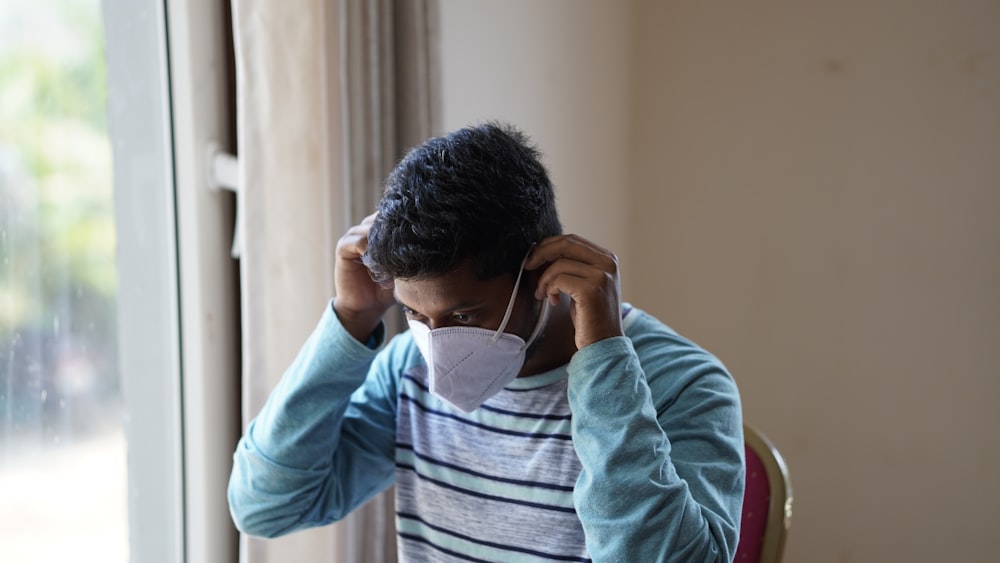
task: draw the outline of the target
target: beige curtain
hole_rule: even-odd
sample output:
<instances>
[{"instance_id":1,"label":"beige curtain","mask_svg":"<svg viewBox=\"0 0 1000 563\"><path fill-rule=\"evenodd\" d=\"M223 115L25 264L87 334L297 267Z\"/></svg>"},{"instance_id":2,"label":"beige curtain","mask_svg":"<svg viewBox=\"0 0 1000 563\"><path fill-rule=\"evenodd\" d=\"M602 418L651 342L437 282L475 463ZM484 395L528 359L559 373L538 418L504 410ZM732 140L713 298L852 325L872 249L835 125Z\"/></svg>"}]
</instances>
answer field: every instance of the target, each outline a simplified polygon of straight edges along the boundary
<instances>
[{"instance_id":1,"label":"beige curtain","mask_svg":"<svg viewBox=\"0 0 1000 563\"><path fill-rule=\"evenodd\" d=\"M243 425L253 418L313 327L333 293L333 257L335 241L347 228L374 209L385 175L406 148L421 141L434 130L436 76L432 58L435 15L433 0L293 0L279 3L262 0L236 0L233 4L234 39L237 74L237 128L240 195L238 199L243 351ZM342 563L395 561L392 493L375 499L341 523L272 540L241 538L241 560L248 563L283 563L295 561ZM399 320L389 322L393 331L400 326Z\"/></svg>"}]
</instances>

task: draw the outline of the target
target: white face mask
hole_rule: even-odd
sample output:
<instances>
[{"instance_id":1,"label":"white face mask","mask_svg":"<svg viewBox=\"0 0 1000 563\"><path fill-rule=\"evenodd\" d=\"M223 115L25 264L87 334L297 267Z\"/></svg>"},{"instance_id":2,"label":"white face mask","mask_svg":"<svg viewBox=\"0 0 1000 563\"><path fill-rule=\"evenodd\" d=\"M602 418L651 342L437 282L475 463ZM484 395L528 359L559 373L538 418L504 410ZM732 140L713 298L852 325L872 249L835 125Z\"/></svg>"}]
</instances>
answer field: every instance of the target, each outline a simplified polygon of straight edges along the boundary
<instances>
[{"instance_id":1,"label":"white face mask","mask_svg":"<svg viewBox=\"0 0 1000 563\"><path fill-rule=\"evenodd\" d=\"M412 319L408 321L415 341L428 366L429 388L432 393L464 412L471 412L515 379L523 366L526 350L540 333L546 322L549 310L548 301L543 301L539 319L527 343L516 335L503 332L510 318L516 299L523 270L523 263L504 317L497 331L481 328L460 326L439 328L432 330L424 323Z\"/></svg>"}]
</instances>

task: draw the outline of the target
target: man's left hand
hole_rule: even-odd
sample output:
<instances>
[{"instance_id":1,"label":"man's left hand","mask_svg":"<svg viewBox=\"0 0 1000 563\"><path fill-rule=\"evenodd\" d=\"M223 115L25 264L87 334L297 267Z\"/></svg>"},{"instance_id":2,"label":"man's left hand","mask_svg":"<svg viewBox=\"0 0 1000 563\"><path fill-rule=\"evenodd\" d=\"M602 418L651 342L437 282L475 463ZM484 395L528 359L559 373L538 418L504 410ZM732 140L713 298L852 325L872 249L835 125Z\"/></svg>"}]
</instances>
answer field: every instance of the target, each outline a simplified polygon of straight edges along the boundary
<instances>
[{"instance_id":1,"label":"man's left hand","mask_svg":"<svg viewBox=\"0 0 1000 563\"><path fill-rule=\"evenodd\" d=\"M525 270L543 269L539 279L535 297L539 299L548 299L554 306L560 302L560 294L565 294L571 299L570 312L575 331L575 342L578 350L598 341L624 334L621 316L621 287L618 269L618 259L614 253L577 235L570 234L546 238L535 246L525 264Z\"/></svg>"}]
</instances>

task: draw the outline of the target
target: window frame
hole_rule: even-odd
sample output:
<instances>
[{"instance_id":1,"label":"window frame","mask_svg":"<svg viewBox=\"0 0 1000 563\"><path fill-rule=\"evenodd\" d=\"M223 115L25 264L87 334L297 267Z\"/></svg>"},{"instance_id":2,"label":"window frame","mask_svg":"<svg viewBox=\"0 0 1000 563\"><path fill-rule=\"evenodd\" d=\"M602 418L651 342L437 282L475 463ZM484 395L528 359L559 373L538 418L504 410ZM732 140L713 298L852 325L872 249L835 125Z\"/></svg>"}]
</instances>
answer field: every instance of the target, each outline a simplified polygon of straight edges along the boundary
<instances>
[{"instance_id":1,"label":"window frame","mask_svg":"<svg viewBox=\"0 0 1000 563\"><path fill-rule=\"evenodd\" d=\"M238 560L238 535L229 516L225 493L233 449L240 434L240 301L238 264L230 255L235 219L234 196L212 188L210 148L231 152L234 139L234 76L228 0L103 0L108 89L109 134L112 138L119 279L118 323L122 390L126 408L130 557L134 561L225 563Z\"/></svg>"},{"instance_id":2,"label":"window frame","mask_svg":"<svg viewBox=\"0 0 1000 563\"><path fill-rule=\"evenodd\" d=\"M127 412L125 427L127 448L129 551L131 561L182 561L185 543L183 519L184 504L181 357L175 191L165 12L163 3L153 0L106 0L102 3L108 88L108 126L112 143L119 293L118 300L119 358L123 397Z\"/></svg>"}]
</instances>

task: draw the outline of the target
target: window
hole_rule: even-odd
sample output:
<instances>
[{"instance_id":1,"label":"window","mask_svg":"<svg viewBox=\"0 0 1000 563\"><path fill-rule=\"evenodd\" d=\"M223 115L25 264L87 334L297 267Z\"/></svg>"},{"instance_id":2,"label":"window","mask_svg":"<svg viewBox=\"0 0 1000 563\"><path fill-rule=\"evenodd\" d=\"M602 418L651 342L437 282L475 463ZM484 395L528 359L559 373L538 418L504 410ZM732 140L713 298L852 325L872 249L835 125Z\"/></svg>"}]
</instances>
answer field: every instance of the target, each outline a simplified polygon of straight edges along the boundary
<instances>
[{"instance_id":1,"label":"window","mask_svg":"<svg viewBox=\"0 0 1000 563\"><path fill-rule=\"evenodd\" d=\"M111 148L108 136L102 26L99 0L17 0L0 3L0 262L0 496L0 540L5 561L78 561L80 553L99 553L102 561L127 561L128 547L126 456L117 342L117 282Z\"/></svg>"},{"instance_id":2,"label":"window","mask_svg":"<svg viewBox=\"0 0 1000 563\"><path fill-rule=\"evenodd\" d=\"M165 5L157 0L6 0L0 4L0 499L0 557L5 561L182 561L185 553L180 333L177 241Z\"/></svg>"}]
</instances>

